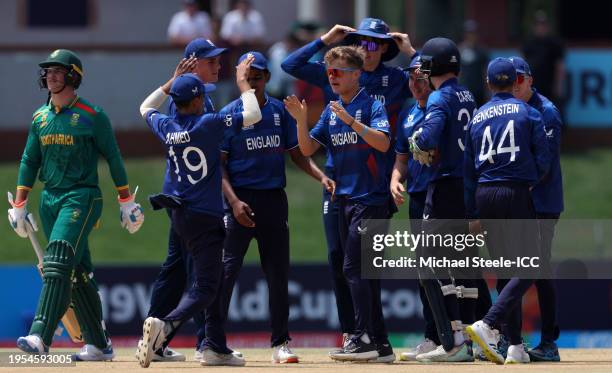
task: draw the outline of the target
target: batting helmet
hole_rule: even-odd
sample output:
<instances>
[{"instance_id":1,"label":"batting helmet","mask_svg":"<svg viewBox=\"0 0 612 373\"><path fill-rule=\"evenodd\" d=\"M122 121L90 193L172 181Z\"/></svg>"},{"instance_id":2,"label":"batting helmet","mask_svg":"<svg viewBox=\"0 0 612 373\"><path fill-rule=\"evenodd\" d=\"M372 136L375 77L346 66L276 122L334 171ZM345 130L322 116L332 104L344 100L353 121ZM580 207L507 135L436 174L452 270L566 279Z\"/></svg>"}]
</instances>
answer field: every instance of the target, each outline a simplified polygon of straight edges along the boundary
<instances>
[{"instance_id":1,"label":"batting helmet","mask_svg":"<svg viewBox=\"0 0 612 373\"><path fill-rule=\"evenodd\" d=\"M421 71L430 76L438 76L449 72L459 74L460 68L460 54L456 44L451 39L438 37L439 38L432 38L425 43L421 51L421 60L422 62Z\"/></svg>"},{"instance_id":2,"label":"batting helmet","mask_svg":"<svg viewBox=\"0 0 612 373\"><path fill-rule=\"evenodd\" d=\"M61 66L67 69L68 71L65 78L65 83L75 88L75 89L79 87L81 83L83 75L83 69L81 61L75 53L69 50L63 49L57 49L50 54L46 59L38 64L42 68L39 80L40 88L47 88L45 68L53 66Z\"/></svg>"}]
</instances>

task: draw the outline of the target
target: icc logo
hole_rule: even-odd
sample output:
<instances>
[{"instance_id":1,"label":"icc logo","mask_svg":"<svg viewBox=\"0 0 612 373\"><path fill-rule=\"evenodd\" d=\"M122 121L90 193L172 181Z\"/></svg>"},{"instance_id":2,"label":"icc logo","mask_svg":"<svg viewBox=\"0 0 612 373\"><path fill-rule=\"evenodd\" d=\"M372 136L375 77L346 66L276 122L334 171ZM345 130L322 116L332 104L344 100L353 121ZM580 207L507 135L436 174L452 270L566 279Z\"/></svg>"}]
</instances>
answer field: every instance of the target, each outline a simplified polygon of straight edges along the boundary
<instances>
[{"instance_id":1,"label":"icc logo","mask_svg":"<svg viewBox=\"0 0 612 373\"><path fill-rule=\"evenodd\" d=\"M330 126L332 126L336 125L336 114L332 112L330 116L329 123Z\"/></svg>"}]
</instances>

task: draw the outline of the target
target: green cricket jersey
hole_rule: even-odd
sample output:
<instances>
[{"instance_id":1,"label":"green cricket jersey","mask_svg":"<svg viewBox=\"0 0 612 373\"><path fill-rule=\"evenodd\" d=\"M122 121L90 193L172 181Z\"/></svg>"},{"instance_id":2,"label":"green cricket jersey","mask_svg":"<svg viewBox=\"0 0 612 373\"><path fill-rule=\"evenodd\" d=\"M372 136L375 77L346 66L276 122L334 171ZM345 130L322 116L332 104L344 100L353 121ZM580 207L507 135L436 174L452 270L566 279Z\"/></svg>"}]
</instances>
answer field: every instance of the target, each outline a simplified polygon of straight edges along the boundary
<instances>
[{"instance_id":1,"label":"green cricket jersey","mask_svg":"<svg viewBox=\"0 0 612 373\"><path fill-rule=\"evenodd\" d=\"M97 162L100 155L107 160L114 183L118 190L128 188L127 177L121 155L113 133L109 119L102 109L77 96L70 105L59 108L54 106L52 102L39 108L34 114L25 149L21 161L18 179L18 189L31 189L37 176L47 189L67 190L79 187L98 186Z\"/></svg>"}]
</instances>

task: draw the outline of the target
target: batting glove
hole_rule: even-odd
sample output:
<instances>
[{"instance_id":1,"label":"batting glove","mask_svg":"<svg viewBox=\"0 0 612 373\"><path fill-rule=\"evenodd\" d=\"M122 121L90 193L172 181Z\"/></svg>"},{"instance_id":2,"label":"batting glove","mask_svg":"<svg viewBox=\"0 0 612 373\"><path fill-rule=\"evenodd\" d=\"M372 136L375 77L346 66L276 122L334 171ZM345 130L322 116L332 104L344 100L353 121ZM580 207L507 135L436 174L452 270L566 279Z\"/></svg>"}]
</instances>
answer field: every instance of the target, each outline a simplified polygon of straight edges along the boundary
<instances>
[{"instance_id":1,"label":"batting glove","mask_svg":"<svg viewBox=\"0 0 612 373\"><path fill-rule=\"evenodd\" d=\"M11 209L8 209L8 219L11 226L18 235L23 238L28 238L28 231L37 231L38 229L37 225L31 213L28 213L27 208L27 199L17 203L14 202L13 195L8 191L8 198L9 202L12 207Z\"/></svg>"},{"instance_id":2,"label":"batting glove","mask_svg":"<svg viewBox=\"0 0 612 373\"><path fill-rule=\"evenodd\" d=\"M138 231L142 225L144 221L144 215L143 210L140 204L135 203L135 198L138 187L133 194L128 197L124 199L118 199L120 206L120 216L121 226L126 229L132 234Z\"/></svg>"}]
</instances>

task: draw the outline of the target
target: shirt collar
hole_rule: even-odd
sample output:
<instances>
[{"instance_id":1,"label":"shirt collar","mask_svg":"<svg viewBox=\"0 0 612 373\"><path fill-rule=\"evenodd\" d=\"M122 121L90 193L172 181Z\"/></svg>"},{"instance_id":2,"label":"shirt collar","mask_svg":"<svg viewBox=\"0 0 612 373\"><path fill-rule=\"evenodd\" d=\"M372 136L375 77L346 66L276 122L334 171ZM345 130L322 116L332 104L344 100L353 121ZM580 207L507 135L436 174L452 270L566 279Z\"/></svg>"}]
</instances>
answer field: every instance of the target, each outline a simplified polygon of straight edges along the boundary
<instances>
[{"instance_id":1,"label":"shirt collar","mask_svg":"<svg viewBox=\"0 0 612 373\"><path fill-rule=\"evenodd\" d=\"M352 103L360 96L363 91L364 93L364 89L362 86L353 97L346 105L350 105ZM342 99L339 100L342 105L344 105L344 102L343 104Z\"/></svg>"},{"instance_id":2,"label":"shirt collar","mask_svg":"<svg viewBox=\"0 0 612 373\"><path fill-rule=\"evenodd\" d=\"M514 98L514 97L511 93L505 92L499 92L495 94L494 95L492 99L497 101L501 100L505 100L510 98Z\"/></svg>"},{"instance_id":3,"label":"shirt collar","mask_svg":"<svg viewBox=\"0 0 612 373\"><path fill-rule=\"evenodd\" d=\"M56 107L50 99L47 107L51 110L56 114L60 112L64 109L68 109L73 107L78 101L80 98L77 94L71 103L66 106L62 107Z\"/></svg>"},{"instance_id":4,"label":"shirt collar","mask_svg":"<svg viewBox=\"0 0 612 373\"><path fill-rule=\"evenodd\" d=\"M533 107L539 106L539 105L541 102L541 100L538 93L535 88L532 88L532 95L528 102L527 103L531 106L535 106Z\"/></svg>"},{"instance_id":5,"label":"shirt collar","mask_svg":"<svg viewBox=\"0 0 612 373\"><path fill-rule=\"evenodd\" d=\"M442 88L447 86L456 85L458 84L458 79L455 77L451 77L453 78L448 79L441 84L439 89L443 89Z\"/></svg>"}]
</instances>

